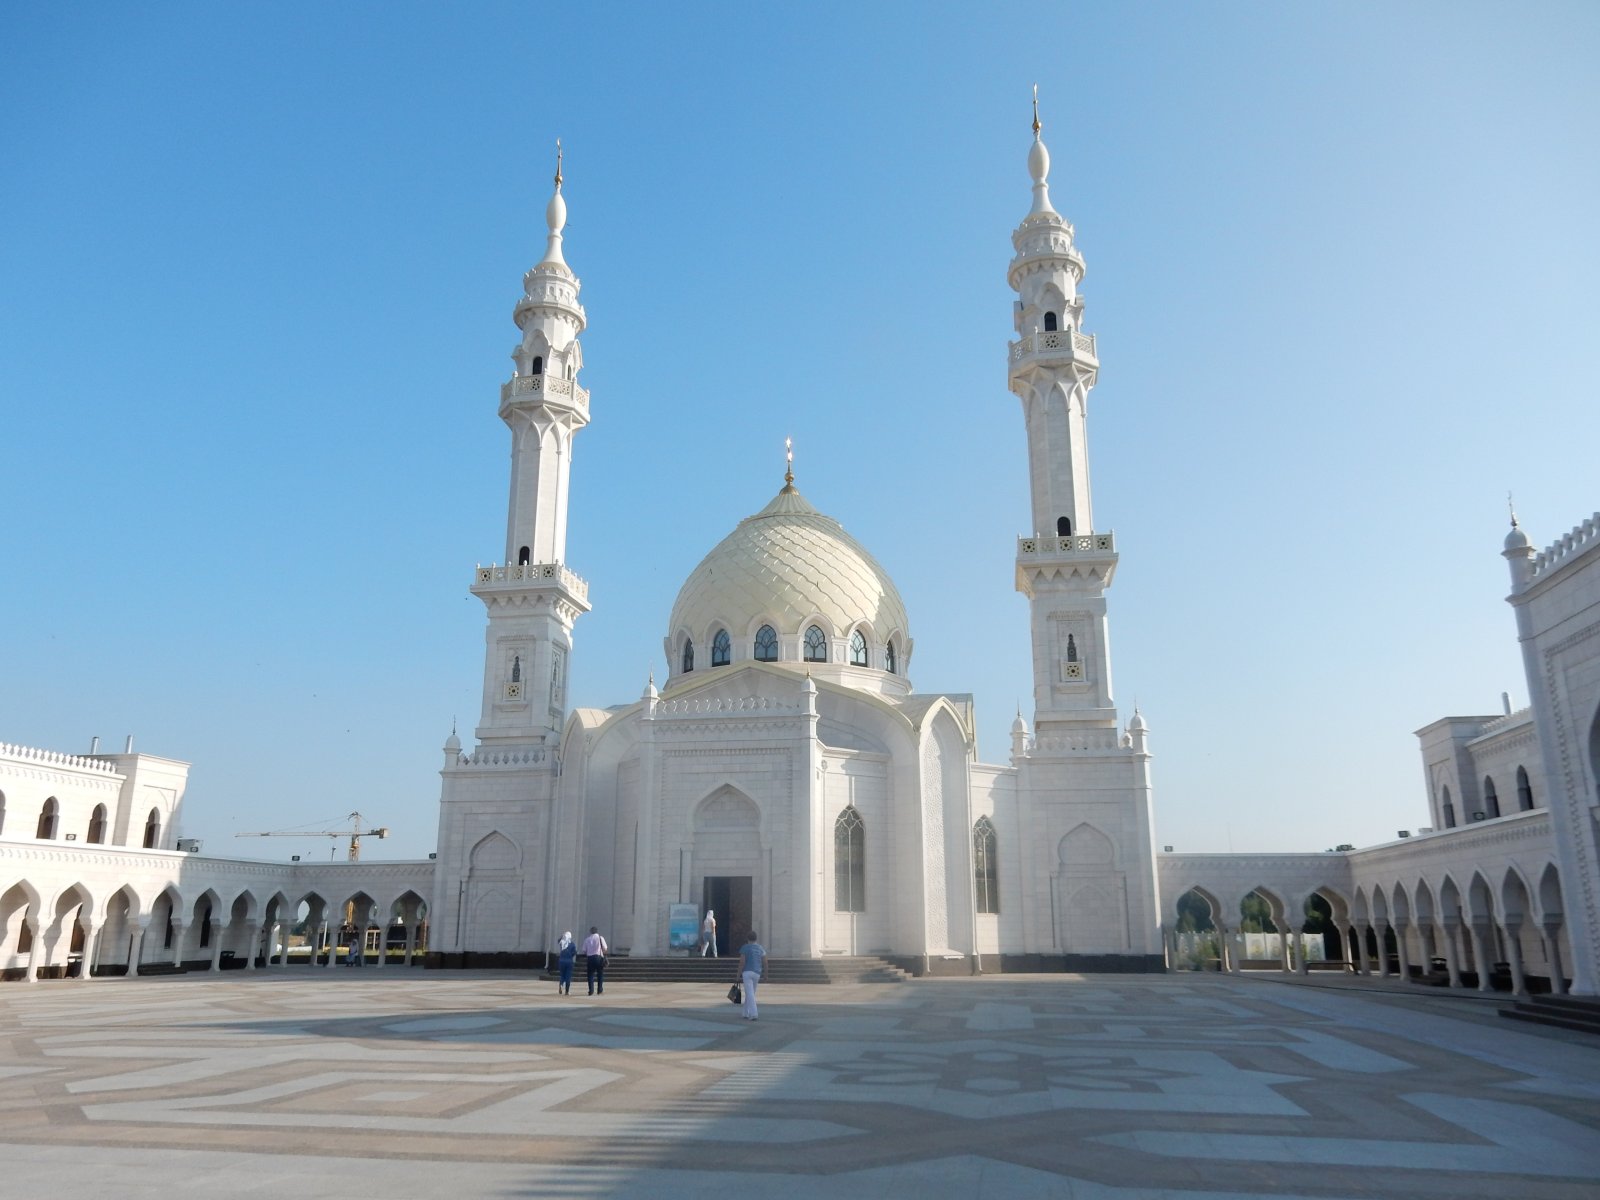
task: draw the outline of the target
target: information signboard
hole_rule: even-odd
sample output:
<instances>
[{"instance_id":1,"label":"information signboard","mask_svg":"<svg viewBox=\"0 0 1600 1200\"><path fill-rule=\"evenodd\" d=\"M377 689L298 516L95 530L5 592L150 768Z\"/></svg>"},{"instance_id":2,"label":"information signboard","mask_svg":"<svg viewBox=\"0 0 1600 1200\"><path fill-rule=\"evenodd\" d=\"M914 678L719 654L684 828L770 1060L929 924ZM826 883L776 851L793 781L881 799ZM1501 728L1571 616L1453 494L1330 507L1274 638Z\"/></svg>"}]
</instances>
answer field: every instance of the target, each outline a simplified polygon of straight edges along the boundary
<instances>
[{"instance_id":1,"label":"information signboard","mask_svg":"<svg viewBox=\"0 0 1600 1200\"><path fill-rule=\"evenodd\" d=\"M698 907L693 904L669 904L669 944L671 949L692 951L697 948L699 931Z\"/></svg>"}]
</instances>

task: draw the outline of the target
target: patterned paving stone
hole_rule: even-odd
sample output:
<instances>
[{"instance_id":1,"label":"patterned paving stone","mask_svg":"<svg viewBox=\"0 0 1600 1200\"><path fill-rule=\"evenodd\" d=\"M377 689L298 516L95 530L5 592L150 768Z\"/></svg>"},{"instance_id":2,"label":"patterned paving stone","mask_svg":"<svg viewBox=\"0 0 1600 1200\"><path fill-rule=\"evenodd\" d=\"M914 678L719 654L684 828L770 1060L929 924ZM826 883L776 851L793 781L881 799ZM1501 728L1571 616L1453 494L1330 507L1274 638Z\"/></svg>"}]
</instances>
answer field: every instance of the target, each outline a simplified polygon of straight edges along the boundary
<instances>
[{"instance_id":1,"label":"patterned paving stone","mask_svg":"<svg viewBox=\"0 0 1600 1200\"><path fill-rule=\"evenodd\" d=\"M1296 1196L1422 1198L1520 1195L1565 1200L1600 1196L1600 1048L1576 1036L1507 1027L1479 1002L1221 977L1006 977L838 987L763 987L761 1022L745 1023L720 994L685 985L615 984L602 998L564 997L525 976L336 973L309 978L292 973L241 979L102 981L0 987L0 1142L8 1143L5 1194L40 1195L67 1189L117 1196L692 1196L1038 1196L1144 1200Z\"/></svg>"}]
</instances>

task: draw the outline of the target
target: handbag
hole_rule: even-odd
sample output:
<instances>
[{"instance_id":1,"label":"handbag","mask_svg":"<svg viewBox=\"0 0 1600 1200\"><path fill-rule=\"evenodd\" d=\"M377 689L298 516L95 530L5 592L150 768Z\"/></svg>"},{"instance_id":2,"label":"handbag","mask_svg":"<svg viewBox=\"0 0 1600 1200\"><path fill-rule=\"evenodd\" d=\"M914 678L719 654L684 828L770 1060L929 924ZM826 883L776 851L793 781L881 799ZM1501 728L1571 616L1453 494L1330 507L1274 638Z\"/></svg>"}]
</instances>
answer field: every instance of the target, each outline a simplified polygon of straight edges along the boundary
<instances>
[{"instance_id":1,"label":"handbag","mask_svg":"<svg viewBox=\"0 0 1600 1200\"><path fill-rule=\"evenodd\" d=\"M735 983L730 986L727 996L730 1002L737 1004L742 1004L742 989L739 983Z\"/></svg>"}]
</instances>

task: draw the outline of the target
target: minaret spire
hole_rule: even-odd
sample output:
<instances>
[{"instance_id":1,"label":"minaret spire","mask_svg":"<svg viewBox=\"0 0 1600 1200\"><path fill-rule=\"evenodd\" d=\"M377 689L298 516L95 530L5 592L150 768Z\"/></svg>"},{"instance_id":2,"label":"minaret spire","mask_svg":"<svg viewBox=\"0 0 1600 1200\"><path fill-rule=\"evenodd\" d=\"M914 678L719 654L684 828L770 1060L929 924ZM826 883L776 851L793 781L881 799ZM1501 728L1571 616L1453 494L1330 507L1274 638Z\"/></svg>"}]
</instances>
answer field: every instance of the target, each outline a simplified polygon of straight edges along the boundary
<instances>
[{"instance_id":1,"label":"minaret spire","mask_svg":"<svg viewBox=\"0 0 1600 1200\"><path fill-rule=\"evenodd\" d=\"M785 439L786 455L785 492L795 492L794 486L792 438L787 435Z\"/></svg>"},{"instance_id":2,"label":"minaret spire","mask_svg":"<svg viewBox=\"0 0 1600 1200\"><path fill-rule=\"evenodd\" d=\"M1034 138L1028 157L1028 169L1033 182L1033 202L1030 215L1055 213L1050 201L1047 179L1050 167L1050 156L1041 136L1042 127L1038 113L1037 85L1034 86L1032 131Z\"/></svg>"},{"instance_id":3,"label":"minaret spire","mask_svg":"<svg viewBox=\"0 0 1600 1200\"><path fill-rule=\"evenodd\" d=\"M563 181L561 141L557 139L557 160L553 193L546 210L546 219L549 232L545 255L539 266L550 265L567 266L562 253L562 233L567 217L567 208L561 189Z\"/></svg>"}]
</instances>

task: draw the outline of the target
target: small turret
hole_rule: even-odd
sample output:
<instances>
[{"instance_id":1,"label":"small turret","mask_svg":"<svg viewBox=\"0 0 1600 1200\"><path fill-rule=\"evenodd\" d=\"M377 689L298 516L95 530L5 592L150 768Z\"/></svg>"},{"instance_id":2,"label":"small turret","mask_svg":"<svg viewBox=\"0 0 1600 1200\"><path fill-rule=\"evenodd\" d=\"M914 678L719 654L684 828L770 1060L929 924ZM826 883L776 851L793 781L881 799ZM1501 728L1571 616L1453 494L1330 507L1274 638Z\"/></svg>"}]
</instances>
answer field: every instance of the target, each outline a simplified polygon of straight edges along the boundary
<instances>
[{"instance_id":1,"label":"small turret","mask_svg":"<svg viewBox=\"0 0 1600 1200\"><path fill-rule=\"evenodd\" d=\"M1510 514L1511 528L1504 541L1502 555L1509 562L1513 591L1520 591L1526 584L1531 575L1533 560L1536 554L1525 532L1521 529L1513 507Z\"/></svg>"},{"instance_id":2,"label":"small turret","mask_svg":"<svg viewBox=\"0 0 1600 1200\"><path fill-rule=\"evenodd\" d=\"M1021 713L1019 705L1014 721L1011 726L1011 760L1014 766L1027 755L1028 732L1028 725Z\"/></svg>"}]
</instances>

